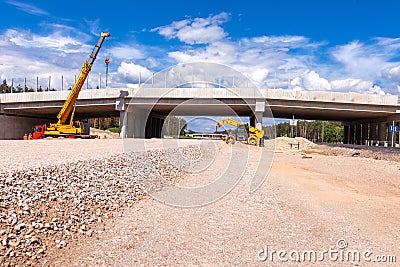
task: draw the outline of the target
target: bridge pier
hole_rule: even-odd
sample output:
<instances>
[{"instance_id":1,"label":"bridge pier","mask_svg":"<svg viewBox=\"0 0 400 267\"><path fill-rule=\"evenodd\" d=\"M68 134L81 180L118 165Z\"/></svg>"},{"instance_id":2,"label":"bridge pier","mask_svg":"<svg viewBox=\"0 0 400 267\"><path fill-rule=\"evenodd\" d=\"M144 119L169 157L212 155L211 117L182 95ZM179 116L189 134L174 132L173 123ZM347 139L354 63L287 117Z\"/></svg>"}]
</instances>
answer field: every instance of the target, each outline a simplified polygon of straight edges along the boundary
<instances>
[{"instance_id":1,"label":"bridge pier","mask_svg":"<svg viewBox=\"0 0 400 267\"><path fill-rule=\"evenodd\" d=\"M349 144L355 144L355 125L351 124L350 126L349 124Z\"/></svg>"},{"instance_id":2,"label":"bridge pier","mask_svg":"<svg viewBox=\"0 0 400 267\"><path fill-rule=\"evenodd\" d=\"M389 132L388 136L388 140L391 146L394 147L400 146L400 132L398 138L397 140L397 136L398 134L395 132ZM393 121L388 125L393 126L391 125L400 127L400 122L394 121Z\"/></svg>"},{"instance_id":3,"label":"bridge pier","mask_svg":"<svg viewBox=\"0 0 400 267\"><path fill-rule=\"evenodd\" d=\"M386 124L384 121L383 123L379 123L378 126L378 141L379 145L385 145L386 139Z\"/></svg>"},{"instance_id":4,"label":"bridge pier","mask_svg":"<svg viewBox=\"0 0 400 267\"><path fill-rule=\"evenodd\" d=\"M343 144L348 144L349 142L349 125L344 125L343 128L344 126L343 139Z\"/></svg>"},{"instance_id":5,"label":"bridge pier","mask_svg":"<svg viewBox=\"0 0 400 267\"><path fill-rule=\"evenodd\" d=\"M360 124L356 124L355 127L355 143L356 145L360 145L361 143L361 137L362 125Z\"/></svg>"},{"instance_id":6,"label":"bridge pier","mask_svg":"<svg viewBox=\"0 0 400 267\"><path fill-rule=\"evenodd\" d=\"M377 124L375 123L371 123L370 126L370 143L371 147L372 145L376 145L377 137Z\"/></svg>"},{"instance_id":7,"label":"bridge pier","mask_svg":"<svg viewBox=\"0 0 400 267\"><path fill-rule=\"evenodd\" d=\"M369 135L369 123L363 123L362 126L362 139L361 144L364 145L368 145Z\"/></svg>"},{"instance_id":8,"label":"bridge pier","mask_svg":"<svg viewBox=\"0 0 400 267\"><path fill-rule=\"evenodd\" d=\"M262 123L263 115L265 111L265 106L266 100L264 99L262 100L260 100L256 101L256 105L254 115L254 120L255 126L257 129L262 130ZM259 145L260 147L264 147L264 138L263 136L260 140Z\"/></svg>"},{"instance_id":9,"label":"bridge pier","mask_svg":"<svg viewBox=\"0 0 400 267\"><path fill-rule=\"evenodd\" d=\"M120 114L120 121L122 117L121 137L128 138L145 138L146 121L148 114L148 110L138 109L135 108L134 110L128 112L126 111L121 111Z\"/></svg>"}]
</instances>

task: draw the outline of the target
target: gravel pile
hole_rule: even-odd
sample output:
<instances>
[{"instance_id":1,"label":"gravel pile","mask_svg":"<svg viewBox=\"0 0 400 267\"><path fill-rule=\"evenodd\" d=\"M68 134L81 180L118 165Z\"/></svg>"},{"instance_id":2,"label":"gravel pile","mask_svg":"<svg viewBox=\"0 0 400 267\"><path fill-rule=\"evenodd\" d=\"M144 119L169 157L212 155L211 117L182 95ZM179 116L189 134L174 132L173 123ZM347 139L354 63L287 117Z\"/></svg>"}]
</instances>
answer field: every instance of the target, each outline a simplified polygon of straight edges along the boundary
<instances>
[{"instance_id":1,"label":"gravel pile","mask_svg":"<svg viewBox=\"0 0 400 267\"><path fill-rule=\"evenodd\" d=\"M321 153L332 156L342 155L343 156L356 156L375 159L376 160L385 160L389 161L400 162L400 148L382 147L371 146L349 145L319 145L315 148Z\"/></svg>"},{"instance_id":2,"label":"gravel pile","mask_svg":"<svg viewBox=\"0 0 400 267\"><path fill-rule=\"evenodd\" d=\"M277 137L275 141L277 150L286 150L297 149L297 143L299 146L299 150L308 150L314 146L315 144L307 139L306 138L298 137L294 138L284 137Z\"/></svg>"},{"instance_id":3,"label":"gravel pile","mask_svg":"<svg viewBox=\"0 0 400 267\"><path fill-rule=\"evenodd\" d=\"M36 265L40 259L46 256L46 250L53 248L63 249L73 239L83 236L91 237L103 229L103 220L114 216L124 208L131 206L136 202L147 195L149 191L163 186L163 179L174 181L185 175L185 171L170 162L167 155L172 154L188 155L181 160L188 161L192 158L197 158L200 151L197 146L188 146L182 148L170 149L167 153L157 150L153 150L146 153L119 154L102 159L82 160L77 162L29 168L22 170L0 170L0 265L4 266L25 265L23 266Z\"/></svg>"}]
</instances>

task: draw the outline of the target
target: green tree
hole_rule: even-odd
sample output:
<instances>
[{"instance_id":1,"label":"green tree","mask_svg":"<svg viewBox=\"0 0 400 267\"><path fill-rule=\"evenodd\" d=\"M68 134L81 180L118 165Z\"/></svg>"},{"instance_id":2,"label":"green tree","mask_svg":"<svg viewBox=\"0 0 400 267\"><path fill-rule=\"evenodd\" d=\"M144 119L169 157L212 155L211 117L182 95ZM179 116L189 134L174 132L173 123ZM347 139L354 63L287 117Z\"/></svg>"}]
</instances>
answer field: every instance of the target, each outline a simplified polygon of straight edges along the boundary
<instances>
[{"instance_id":1,"label":"green tree","mask_svg":"<svg viewBox=\"0 0 400 267\"><path fill-rule=\"evenodd\" d=\"M291 136L292 127L293 127L294 136L306 138L314 142L338 143L342 142L343 138L343 128L339 122L317 121L310 121L298 120L297 126L290 126L288 122L278 123L280 124L275 125L276 131L276 136ZM264 127L265 132L272 132L273 127Z\"/></svg>"},{"instance_id":2,"label":"green tree","mask_svg":"<svg viewBox=\"0 0 400 267\"><path fill-rule=\"evenodd\" d=\"M0 86L0 93L9 93L11 89L7 84L7 83L6 79L4 79L2 84Z\"/></svg>"},{"instance_id":3,"label":"green tree","mask_svg":"<svg viewBox=\"0 0 400 267\"><path fill-rule=\"evenodd\" d=\"M165 119L163 129L164 127L164 135L171 136L185 135L185 132L187 128L187 124L186 120L183 119L178 117L173 116L169 116Z\"/></svg>"},{"instance_id":4,"label":"green tree","mask_svg":"<svg viewBox=\"0 0 400 267\"><path fill-rule=\"evenodd\" d=\"M109 125L110 129L111 128L119 127L118 123L115 117L111 117Z\"/></svg>"},{"instance_id":5,"label":"green tree","mask_svg":"<svg viewBox=\"0 0 400 267\"><path fill-rule=\"evenodd\" d=\"M19 84L16 88L15 91L15 92L20 93L24 91L23 87Z\"/></svg>"}]
</instances>

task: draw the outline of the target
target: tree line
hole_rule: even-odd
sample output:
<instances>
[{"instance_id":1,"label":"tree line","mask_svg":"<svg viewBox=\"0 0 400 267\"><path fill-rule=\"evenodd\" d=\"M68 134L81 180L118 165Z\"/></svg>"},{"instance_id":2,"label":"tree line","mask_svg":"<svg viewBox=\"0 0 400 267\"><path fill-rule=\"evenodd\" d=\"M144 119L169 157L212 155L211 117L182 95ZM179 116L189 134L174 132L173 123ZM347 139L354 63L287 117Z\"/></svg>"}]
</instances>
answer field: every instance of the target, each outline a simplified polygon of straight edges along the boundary
<instances>
[{"instance_id":1,"label":"tree line","mask_svg":"<svg viewBox=\"0 0 400 267\"><path fill-rule=\"evenodd\" d=\"M279 137L283 136L292 137L302 137L317 143L321 142L324 143L341 143L343 140L343 126L340 125L340 122L315 121L297 120L297 126L292 126L287 122L283 122L275 125L276 136ZM272 126L268 126L264 127L265 133L270 133L274 130ZM273 136L269 137L273 139Z\"/></svg>"},{"instance_id":2,"label":"tree line","mask_svg":"<svg viewBox=\"0 0 400 267\"><path fill-rule=\"evenodd\" d=\"M166 136L184 136L187 129L187 122L185 119L174 116L167 116L165 120L164 121L163 128L165 137Z\"/></svg>"},{"instance_id":3,"label":"tree line","mask_svg":"<svg viewBox=\"0 0 400 267\"><path fill-rule=\"evenodd\" d=\"M0 86L0 93L13 93L32 92L36 92L34 91L36 90L31 87L29 88L25 85L18 84L15 88L14 85L8 85L6 80L5 78ZM50 91L57 91L53 88L50 88L50 90L47 86L44 90L41 85L37 88L37 92Z\"/></svg>"},{"instance_id":4,"label":"tree line","mask_svg":"<svg viewBox=\"0 0 400 267\"><path fill-rule=\"evenodd\" d=\"M173 116L167 116L164 122L163 128L164 130L164 135L169 136L184 136L187 130L187 122L185 119ZM119 118L117 117L110 117L108 118L95 118L90 120L90 126L98 129L105 130L115 129L115 130L119 129Z\"/></svg>"}]
</instances>

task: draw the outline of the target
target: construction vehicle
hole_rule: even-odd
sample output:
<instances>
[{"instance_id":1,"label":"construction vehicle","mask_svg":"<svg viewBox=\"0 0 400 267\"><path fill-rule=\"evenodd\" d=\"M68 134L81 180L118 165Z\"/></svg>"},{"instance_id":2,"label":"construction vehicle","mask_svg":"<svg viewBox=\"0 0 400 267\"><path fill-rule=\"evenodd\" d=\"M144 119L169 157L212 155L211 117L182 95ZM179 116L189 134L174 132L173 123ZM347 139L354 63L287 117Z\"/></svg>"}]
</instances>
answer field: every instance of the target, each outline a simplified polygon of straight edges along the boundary
<instances>
[{"instance_id":1,"label":"construction vehicle","mask_svg":"<svg viewBox=\"0 0 400 267\"><path fill-rule=\"evenodd\" d=\"M36 125L33 130L32 137L34 139L40 139L46 137L57 137L80 138L96 138L96 136L91 136L89 130L84 128L84 123L80 121L74 121L75 107L75 103L95 60L106 37L110 37L110 33L102 32L88 60L83 63L80 73L67 98L57 116L58 122L56 123L50 123L50 125Z\"/></svg>"},{"instance_id":2,"label":"construction vehicle","mask_svg":"<svg viewBox=\"0 0 400 267\"><path fill-rule=\"evenodd\" d=\"M216 132L222 125L227 124L231 125L236 127L233 134L228 134L223 138L226 143L229 144L233 144L237 141L240 141L248 143L247 144L263 146L264 142L263 144L264 131L248 125L247 123L242 123L232 119L224 119L216 124Z\"/></svg>"}]
</instances>

